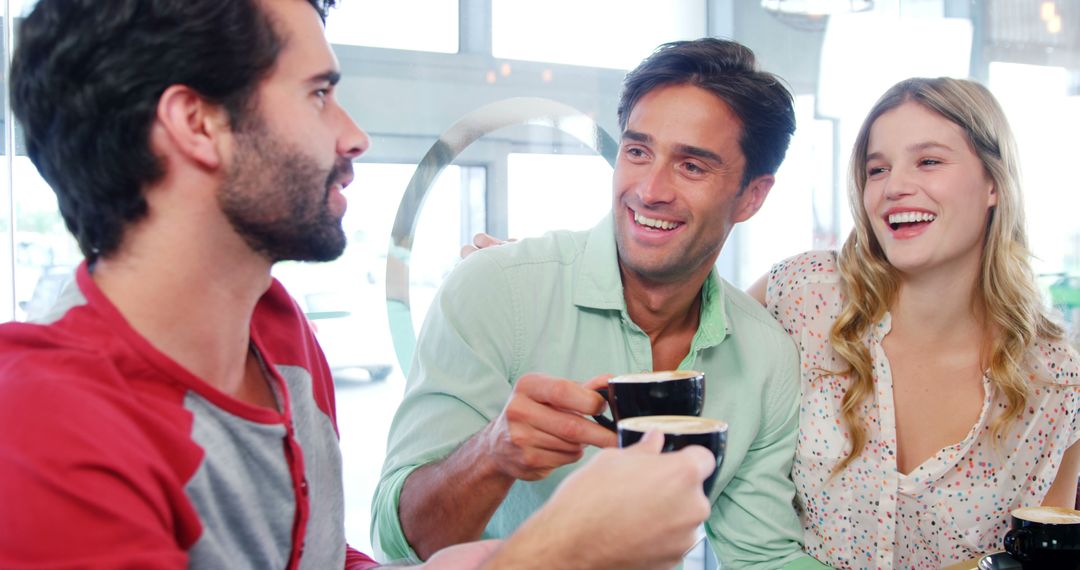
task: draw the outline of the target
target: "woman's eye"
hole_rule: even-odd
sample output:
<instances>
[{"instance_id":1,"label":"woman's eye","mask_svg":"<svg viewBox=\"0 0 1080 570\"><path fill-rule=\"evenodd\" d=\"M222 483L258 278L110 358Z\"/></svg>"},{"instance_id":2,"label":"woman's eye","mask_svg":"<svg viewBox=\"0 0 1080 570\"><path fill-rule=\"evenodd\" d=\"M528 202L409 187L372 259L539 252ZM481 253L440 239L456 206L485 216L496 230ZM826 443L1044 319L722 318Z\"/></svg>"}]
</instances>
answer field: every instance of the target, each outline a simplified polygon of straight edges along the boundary
<instances>
[{"instance_id":1,"label":"woman's eye","mask_svg":"<svg viewBox=\"0 0 1080 570\"><path fill-rule=\"evenodd\" d=\"M869 176L874 176L885 172L888 170L884 167L869 167L867 170Z\"/></svg>"}]
</instances>

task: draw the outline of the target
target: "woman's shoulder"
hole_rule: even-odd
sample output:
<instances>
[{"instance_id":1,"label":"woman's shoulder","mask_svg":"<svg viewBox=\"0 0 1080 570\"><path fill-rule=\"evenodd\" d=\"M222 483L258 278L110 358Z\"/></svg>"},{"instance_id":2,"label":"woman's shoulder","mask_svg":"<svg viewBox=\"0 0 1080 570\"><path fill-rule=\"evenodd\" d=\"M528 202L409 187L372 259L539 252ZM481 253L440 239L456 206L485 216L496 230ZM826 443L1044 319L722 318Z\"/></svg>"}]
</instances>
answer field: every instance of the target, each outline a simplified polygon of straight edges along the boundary
<instances>
[{"instance_id":1,"label":"woman's shoulder","mask_svg":"<svg viewBox=\"0 0 1080 570\"><path fill-rule=\"evenodd\" d=\"M837 263L836 253L831 251L809 251L789 258L775 265L770 273L764 296L766 308L789 333L795 336L808 329L822 335L827 332L843 304L843 295Z\"/></svg>"},{"instance_id":2,"label":"woman's shoulder","mask_svg":"<svg viewBox=\"0 0 1080 570\"><path fill-rule=\"evenodd\" d=\"M1067 339L1055 339L1039 338L1032 345L1028 352L1027 359L1033 379L1063 387L1070 387L1075 390L1080 390L1080 355Z\"/></svg>"},{"instance_id":3,"label":"woman's shoulder","mask_svg":"<svg viewBox=\"0 0 1080 570\"><path fill-rule=\"evenodd\" d=\"M837 283L840 279L836 252L829 250L811 250L788 258L774 265L770 272L769 278L770 286L789 290L797 288L810 283Z\"/></svg>"}]
</instances>

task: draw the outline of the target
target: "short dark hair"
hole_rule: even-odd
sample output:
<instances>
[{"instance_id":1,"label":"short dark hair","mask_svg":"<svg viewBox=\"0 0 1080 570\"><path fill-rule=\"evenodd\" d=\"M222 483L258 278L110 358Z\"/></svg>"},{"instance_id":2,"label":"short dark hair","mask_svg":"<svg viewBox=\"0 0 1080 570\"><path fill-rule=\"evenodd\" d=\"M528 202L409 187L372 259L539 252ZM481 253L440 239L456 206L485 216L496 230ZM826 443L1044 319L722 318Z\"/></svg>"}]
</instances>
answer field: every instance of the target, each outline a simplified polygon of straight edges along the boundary
<instances>
[{"instance_id":1,"label":"short dark hair","mask_svg":"<svg viewBox=\"0 0 1080 570\"><path fill-rule=\"evenodd\" d=\"M272 69L284 42L259 0L41 0L22 24L11 68L12 108L23 127L28 155L57 195L61 214L85 256L91 260L114 251L120 244L125 226L143 217L148 209L141 189L163 175L160 161L150 147L149 135L160 96L170 85L186 85L208 100L223 105L234 128L250 113L256 86ZM306 0L323 19L335 0Z\"/></svg>"},{"instance_id":2,"label":"short dark hair","mask_svg":"<svg viewBox=\"0 0 1080 570\"><path fill-rule=\"evenodd\" d=\"M690 41L680 41L663 44L625 77L618 108L619 129L625 130L630 113L642 96L659 87L684 84L693 85L709 91L729 106L742 123L740 147L747 161L740 186L745 187L753 178L765 174L775 174L783 160L795 129L795 120L792 95L778 76L759 70L753 51L736 42L714 38L702 38Z\"/></svg>"}]
</instances>

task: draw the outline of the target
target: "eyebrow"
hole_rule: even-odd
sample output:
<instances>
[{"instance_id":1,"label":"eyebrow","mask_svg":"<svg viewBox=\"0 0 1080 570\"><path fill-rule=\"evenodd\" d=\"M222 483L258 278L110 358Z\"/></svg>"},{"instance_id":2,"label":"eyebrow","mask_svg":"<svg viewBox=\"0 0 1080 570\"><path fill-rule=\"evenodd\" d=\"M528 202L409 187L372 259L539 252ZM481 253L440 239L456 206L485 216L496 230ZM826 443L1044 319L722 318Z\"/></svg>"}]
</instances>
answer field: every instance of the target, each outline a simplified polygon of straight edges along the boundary
<instances>
[{"instance_id":1,"label":"eyebrow","mask_svg":"<svg viewBox=\"0 0 1080 570\"><path fill-rule=\"evenodd\" d=\"M336 85L342 77L341 73L338 71L330 70L313 76L307 80L311 83L328 83L331 85Z\"/></svg>"},{"instance_id":2,"label":"eyebrow","mask_svg":"<svg viewBox=\"0 0 1080 570\"><path fill-rule=\"evenodd\" d=\"M905 151L915 153L930 150L938 150L953 151L953 148L945 144L933 141L927 141L907 146ZM883 158L883 154L880 152L875 152L867 154L866 159L867 161L875 159L879 159Z\"/></svg>"},{"instance_id":3,"label":"eyebrow","mask_svg":"<svg viewBox=\"0 0 1080 570\"><path fill-rule=\"evenodd\" d=\"M673 146L675 152L695 157L720 164L724 164L722 157L716 153L707 149L691 145L679 144ZM649 144L654 143L653 139L650 135L636 131L630 130L625 130L622 135L622 140L629 140Z\"/></svg>"}]
</instances>

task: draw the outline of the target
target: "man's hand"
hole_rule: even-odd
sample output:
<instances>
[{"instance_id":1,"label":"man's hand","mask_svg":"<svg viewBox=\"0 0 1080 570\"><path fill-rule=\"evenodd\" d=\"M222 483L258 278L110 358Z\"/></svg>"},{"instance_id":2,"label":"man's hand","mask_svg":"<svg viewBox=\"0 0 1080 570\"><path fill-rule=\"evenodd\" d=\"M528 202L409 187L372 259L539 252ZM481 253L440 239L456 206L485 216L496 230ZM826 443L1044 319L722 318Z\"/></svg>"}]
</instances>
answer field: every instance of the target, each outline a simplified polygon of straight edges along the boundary
<instances>
[{"instance_id":1,"label":"man's hand","mask_svg":"<svg viewBox=\"0 0 1080 570\"><path fill-rule=\"evenodd\" d=\"M605 408L605 400L594 391L573 381L539 374L526 374L519 379L508 402L499 416L478 435L497 469L507 476L515 479L532 480L544 479L553 469L578 461L582 456L586 445L601 447L612 447L616 445L615 433L582 416L599 414ZM589 380L589 385L605 382L610 376L606 375Z\"/></svg>"},{"instance_id":2,"label":"man's hand","mask_svg":"<svg viewBox=\"0 0 1080 570\"><path fill-rule=\"evenodd\" d=\"M556 468L579 460L586 445L609 447L616 445L615 434L582 415L599 413L606 405L600 394L573 381L539 374L526 374L518 380L508 401L499 416L441 461L422 466L410 474L403 485L399 501L399 514L404 534L416 553L424 560L446 546L477 540L493 514L517 479L536 480L544 478ZM605 383L608 376L600 376L589 381L589 385Z\"/></svg>"},{"instance_id":3,"label":"man's hand","mask_svg":"<svg viewBox=\"0 0 1080 570\"><path fill-rule=\"evenodd\" d=\"M486 233L479 233L473 236L472 244L468 244L462 247L460 254L462 260L472 253L488 247L499 245L510 242L517 241L516 239L500 240Z\"/></svg>"},{"instance_id":4,"label":"man's hand","mask_svg":"<svg viewBox=\"0 0 1080 570\"><path fill-rule=\"evenodd\" d=\"M522 570L555 566L571 569L642 569L669 568L678 563L695 542L695 529L709 516L710 506L702 490L702 482L715 468L715 457L703 447L691 446L677 452L660 455L664 435L651 431L638 444L626 449L601 451L591 462L567 477L546 504L508 539L484 569L516 568Z\"/></svg>"}]
</instances>

